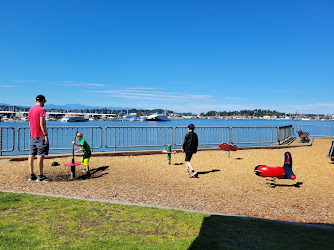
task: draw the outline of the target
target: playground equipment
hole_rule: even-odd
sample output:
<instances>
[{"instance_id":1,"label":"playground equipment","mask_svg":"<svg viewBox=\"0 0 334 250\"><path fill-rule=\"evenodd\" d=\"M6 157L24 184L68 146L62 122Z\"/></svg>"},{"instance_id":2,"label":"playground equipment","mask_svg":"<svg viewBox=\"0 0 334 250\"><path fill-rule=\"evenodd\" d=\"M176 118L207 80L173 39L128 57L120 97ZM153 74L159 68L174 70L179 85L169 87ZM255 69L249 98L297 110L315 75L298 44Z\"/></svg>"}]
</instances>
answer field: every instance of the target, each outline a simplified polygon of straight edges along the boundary
<instances>
[{"instance_id":1,"label":"playground equipment","mask_svg":"<svg viewBox=\"0 0 334 250\"><path fill-rule=\"evenodd\" d=\"M296 179L296 175L293 173L292 168L292 157L290 152L285 152L284 154L285 158L283 167L278 166L276 167L271 167L264 165L260 165L256 166L254 170L255 174L261 177L268 178L270 178L265 180L269 181L267 183L269 186L274 188L276 183L276 179L292 179L292 180Z\"/></svg>"},{"instance_id":2,"label":"playground equipment","mask_svg":"<svg viewBox=\"0 0 334 250\"><path fill-rule=\"evenodd\" d=\"M70 163L66 163L65 166L70 166L71 168L71 179L75 179L75 166L81 165L81 162L75 162L74 157L74 144L72 144L72 162Z\"/></svg>"},{"instance_id":3,"label":"playground equipment","mask_svg":"<svg viewBox=\"0 0 334 250\"><path fill-rule=\"evenodd\" d=\"M310 141L309 134L308 132L303 132L302 130L298 130L297 132L300 138L302 143L308 142Z\"/></svg>"},{"instance_id":4,"label":"playground equipment","mask_svg":"<svg viewBox=\"0 0 334 250\"><path fill-rule=\"evenodd\" d=\"M332 141L332 143L331 148L330 148L328 157L331 158L331 161L334 161L334 141Z\"/></svg>"},{"instance_id":5,"label":"playground equipment","mask_svg":"<svg viewBox=\"0 0 334 250\"><path fill-rule=\"evenodd\" d=\"M170 143L167 147L167 152L166 150L162 151L162 153L167 154L167 164L170 165L171 163L171 154L175 154L177 153L176 151L172 152L171 149L171 145Z\"/></svg>"},{"instance_id":6,"label":"playground equipment","mask_svg":"<svg viewBox=\"0 0 334 250\"><path fill-rule=\"evenodd\" d=\"M222 151L223 150L227 152L227 157L230 157L230 151L237 151L237 147L238 146L227 143L224 142L220 144L219 147Z\"/></svg>"}]
</instances>

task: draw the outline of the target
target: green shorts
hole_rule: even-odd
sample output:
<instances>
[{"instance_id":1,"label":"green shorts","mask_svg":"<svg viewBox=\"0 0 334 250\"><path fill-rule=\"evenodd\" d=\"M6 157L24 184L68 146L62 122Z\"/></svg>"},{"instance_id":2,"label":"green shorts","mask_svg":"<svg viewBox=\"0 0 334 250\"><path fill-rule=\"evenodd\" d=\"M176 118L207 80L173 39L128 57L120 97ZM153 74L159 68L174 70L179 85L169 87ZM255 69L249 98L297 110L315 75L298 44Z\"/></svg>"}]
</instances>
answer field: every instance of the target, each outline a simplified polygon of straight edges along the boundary
<instances>
[{"instance_id":1,"label":"green shorts","mask_svg":"<svg viewBox=\"0 0 334 250\"><path fill-rule=\"evenodd\" d=\"M81 160L81 162L83 162L85 166L90 164L89 163L90 158L86 158L82 157Z\"/></svg>"},{"instance_id":2,"label":"green shorts","mask_svg":"<svg viewBox=\"0 0 334 250\"><path fill-rule=\"evenodd\" d=\"M84 156L81 158L81 162L85 163L83 164L85 165L89 165L90 155L91 157L91 152L84 152Z\"/></svg>"}]
</instances>

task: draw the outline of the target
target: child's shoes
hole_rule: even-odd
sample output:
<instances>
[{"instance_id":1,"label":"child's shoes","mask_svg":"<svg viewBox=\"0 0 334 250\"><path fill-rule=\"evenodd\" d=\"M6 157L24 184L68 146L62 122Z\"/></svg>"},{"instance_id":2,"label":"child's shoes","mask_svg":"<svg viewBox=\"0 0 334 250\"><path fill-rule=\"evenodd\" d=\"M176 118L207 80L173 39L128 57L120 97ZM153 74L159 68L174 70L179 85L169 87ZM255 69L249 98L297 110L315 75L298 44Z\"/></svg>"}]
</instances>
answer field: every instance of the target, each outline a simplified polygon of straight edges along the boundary
<instances>
[{"instance_id":1,"label":"child's shoes","mask_svg":"<svg viewBox=\"0 0 334 250\"><path fill-rule=\"evenodd\" d=\"M193 170L189 176L189 178L196 177L198 173L194 171Z\"/></svg>"}]
</instances>

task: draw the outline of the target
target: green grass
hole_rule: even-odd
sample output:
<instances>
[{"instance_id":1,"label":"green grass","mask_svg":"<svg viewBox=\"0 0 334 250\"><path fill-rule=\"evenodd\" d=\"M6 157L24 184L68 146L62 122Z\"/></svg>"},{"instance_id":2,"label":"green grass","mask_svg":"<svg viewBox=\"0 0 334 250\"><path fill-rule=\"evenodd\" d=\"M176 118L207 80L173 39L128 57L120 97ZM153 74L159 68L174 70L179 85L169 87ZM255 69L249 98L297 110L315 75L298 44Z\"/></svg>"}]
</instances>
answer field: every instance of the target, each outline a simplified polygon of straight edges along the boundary
<instances>
[{"instance_id":1,"label":"green grass","mask_svg":"<svg viewBox=\"0 0 334 250\"><path fill-rule=\"evenodd\" d=\"M215 249L219 248L228 249L334 249L334 229L317 228L290 224L252 219L246 219L187 212L175 210L129 206L81 200L24 194L0 192L0 249L31 249L51 247L63 248L118 249Z\"/></svg>"}]
</instances>

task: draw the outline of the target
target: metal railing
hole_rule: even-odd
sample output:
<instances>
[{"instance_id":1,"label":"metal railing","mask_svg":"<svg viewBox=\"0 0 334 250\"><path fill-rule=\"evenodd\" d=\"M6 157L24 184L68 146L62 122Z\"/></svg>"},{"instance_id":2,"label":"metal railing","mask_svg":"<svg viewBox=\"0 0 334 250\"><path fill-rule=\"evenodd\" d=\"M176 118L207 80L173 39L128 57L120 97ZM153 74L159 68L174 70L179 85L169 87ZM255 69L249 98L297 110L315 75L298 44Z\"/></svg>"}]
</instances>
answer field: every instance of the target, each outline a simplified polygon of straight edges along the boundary
<instances>
[{"instance_id":1,"label":"metal railing","mask_svg":"<svg viewBox=\"0 0 334 250\"><path fill-rule=\"evenodd\" d=\"M100 127L91 127L87 126L79 127L53 126L55 127L48 127L48 131L50 144L50 150L71 150L74 138L77 131L82 132L85 138L90 145L92 149L110 149L117 150L118 148L135 150L139 148L144 148L149 149L153 148L164 147L170 144L177 146L182 146L184 138L187 132L187 127L115 127L105 127L105 131ZM203 147L214 146L218 146L221 142L226 142L238 145L263 145L267 144L280 143L292 137L298 137L297 131L301 130L305 132L309 132L310 137L334 138L334 125L308 125L300 124L277 127L274 126L270 127L212 127L196 127L196 132L199 139L199 146ZM17 153L21 151L29 151L30 127L19 127L16 132L13 127L0 127L0 156L4 152L12 152ZM17 145L14 141L17 136Z\"/></svg>"},{"instance_id":2,"label":"metal railing","mask_svg":"<svg viewBox=\"0 0 334 250\"><path fill-rule=\"evenodd\" d=\"M298 130L302 130L304 132L308 132L310 135L310 137L329 138L334 138L334 125L311 125L299 124L297 125L293 125L294 129L294 135L298 137L298 133L297 132Z\"/></svg>"},{"instance_id":3,"label":"metal railing","mask_svg":"<svg viewBox=\"0 0 334 250\"><path fill-rule=\"evenodd\" d=\"M14 151L15 143L15 129L12 127L0 127L0 156L2 156L2 152L9 152Z\"/></svg>"},{"instance_id":4,"label":"metal railing","mask_svg":"<svg viewBox=\"0 0 334 250\"><path fill-rule=\"evenodd\" d=\"M67 127L55 126L53 127L48 127L48 136L49 140L50 150L67 150L72 149L72 142L75 138L77 132L81 132L86 141L89 143L92 150L95 149L102 148L102 127L90 127L86 126L82 127ZM18 127L18 137L17 143L19 151L29 151L30 129L29 127Z\"/></svg>"},{"instance_id":5,"label":"metal railing","mask_svg":"<svg viewBox=\"0 0 334 250\"><path fill-rule=\"evenodd\" d=\"M293 127L292 125L289 125L285 126L281 126L277 128L277 140L278 144L280 144L286 141L291 138L292 138L293 134Z\"/></svg>"},{"instance_id":6,"label":"metal railing","mask_svg":"<svg viewBox=\"0 0 334 250\"><path fill-rule=\"evenodd\" d=\"M223 142L230 142L230 128L228 127L215 127L211 126L213 127L196 127L196 131L198 138L199 142L199 146L209 146L218 145ZM187 127L175 127L174 130L174 145L177 146L182 146L184 139L185 136L188 132Z\"/></svg>"},{"instance_id":7,"label":"metal railing","mask_svg":"<svg viewBox=\"0 0 334 250\"><path fill-rule=\"evenodd\" d=\"M123 127L109 126L105 128L105 148L112 148L115 150L118 148L128 148L143 147L147 148L158 147L164 147L173 143L173 128L171 127Z\"/></svg>"},{"instance_id":8,"label":"metal railing","mask_svg":"<svg viewBox=\"0 0 334 250\"><path fill-rule=\"evenodd\" d=\"M269 127L231 127L231 144L241 145L254 144L269 144L277 142L277 127L271 126L267 126Z\"/></svg>"}]
</instances>

